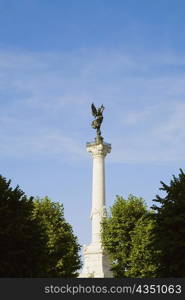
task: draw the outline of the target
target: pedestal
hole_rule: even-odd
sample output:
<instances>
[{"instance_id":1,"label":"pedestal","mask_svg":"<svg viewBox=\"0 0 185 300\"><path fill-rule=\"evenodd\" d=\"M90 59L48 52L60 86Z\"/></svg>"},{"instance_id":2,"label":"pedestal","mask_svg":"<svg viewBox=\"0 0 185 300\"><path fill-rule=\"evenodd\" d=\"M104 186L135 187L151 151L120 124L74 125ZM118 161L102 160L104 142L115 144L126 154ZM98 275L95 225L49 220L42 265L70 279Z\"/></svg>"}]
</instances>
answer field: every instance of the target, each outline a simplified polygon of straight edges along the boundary
<instances>
[{"instance_id":1,"label":"pedestal","mask_svg":"<svg viewBox=\"0 0 185 300\"><path fill-rule=\"evenodd\" d=\"M103 139L98 139L94 142L86 144L87 151L91 153L93 158L93 171L92 194L92 205L91 216L90 216L92 224L92 240L90 245L84 247L83 251L84 257L84 266L82 272L79 277L83 278L92 277L97 278L108 277L112 277L112 273L110 270L110 264L106 255L103 249L101 239L101 227L102 217L106 216L105 193L105 172L104 161L106 156L111 150L111 145L103 142Z\"/></svg>"}]
</instances>

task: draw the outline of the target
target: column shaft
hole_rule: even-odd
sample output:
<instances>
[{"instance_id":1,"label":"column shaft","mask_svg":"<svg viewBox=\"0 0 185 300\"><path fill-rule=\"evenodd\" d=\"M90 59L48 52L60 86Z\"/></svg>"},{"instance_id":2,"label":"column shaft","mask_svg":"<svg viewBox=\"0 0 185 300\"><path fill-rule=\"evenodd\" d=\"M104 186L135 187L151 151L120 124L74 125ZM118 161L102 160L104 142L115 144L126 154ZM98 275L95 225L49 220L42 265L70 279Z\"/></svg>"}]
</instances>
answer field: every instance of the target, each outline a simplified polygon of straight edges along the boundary
<instances>
[{"instance_id":1,"label":"column shaft","mask_svg":"<svg viewBox=\"0 0 185 300\"><path fill-rule=\"evenodd\" d=\"M105 178L104 161L104 157L103 155L93 156L93 173L92 194L92 210L91 214L92 218L92 243L101 243L101 223L103 214L103 210L105 205Z\"/></svg>"},{"instance_id":2,"label":"column shaft","mask_svg":"<svg viewBox=\"0 0 185 300\"><path fill-rule=\"evenodd\" d=\"M111 145L103 142L102 139L100 143L96 141L91 143L87 143L87 151L92 154L93 161L92 196L92 208L91 212L92 232L92 240L89 246L84 246L84 266L82 271L79 277L94 277L99 278L108 277L112 277L112 273L110 270L110 264L102 246L101 239L101 223L105 210L105 178L104 161L106 156L111 150Z\"/></svg>"},{"instance_id":3,"label":"column shaft","mask_svg":"<svg viewBox=\"0 0 185 300\"><path fill-rule=\"evenodd\" d=\"M93 174L92 193L92 210L101 209L102 209L105 204L105 179L104 160L104 156L95 156L93 159Z\"/></svg>"}]
</instances>

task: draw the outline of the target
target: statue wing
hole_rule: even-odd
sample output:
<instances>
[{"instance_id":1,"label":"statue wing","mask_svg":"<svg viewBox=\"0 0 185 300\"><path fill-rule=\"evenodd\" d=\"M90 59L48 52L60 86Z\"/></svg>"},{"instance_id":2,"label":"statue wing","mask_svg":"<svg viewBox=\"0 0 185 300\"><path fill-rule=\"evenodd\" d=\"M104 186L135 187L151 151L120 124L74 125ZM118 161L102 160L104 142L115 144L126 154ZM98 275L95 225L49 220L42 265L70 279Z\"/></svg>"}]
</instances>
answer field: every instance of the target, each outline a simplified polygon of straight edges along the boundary
<instances>
[{"instance_id":1,"label":"statue wing","mask_svg":"<svg viewBox=\"0 0 185 300\"><path fill-rule=\"evenodd\" d=\"M101 110L102 114L105 108L102 103L101 108Z\"/></svg>"},{"instance_id":2,"label":"statue wing","mask_svg":"<svg viewBox=\"0 0 185 300\"><path fill-rule=\"evenodd\" d=\"M97 115L97 110L93 102L91 106L92 112L92 114L95 118Z\"/></svg>"}]
</instances>

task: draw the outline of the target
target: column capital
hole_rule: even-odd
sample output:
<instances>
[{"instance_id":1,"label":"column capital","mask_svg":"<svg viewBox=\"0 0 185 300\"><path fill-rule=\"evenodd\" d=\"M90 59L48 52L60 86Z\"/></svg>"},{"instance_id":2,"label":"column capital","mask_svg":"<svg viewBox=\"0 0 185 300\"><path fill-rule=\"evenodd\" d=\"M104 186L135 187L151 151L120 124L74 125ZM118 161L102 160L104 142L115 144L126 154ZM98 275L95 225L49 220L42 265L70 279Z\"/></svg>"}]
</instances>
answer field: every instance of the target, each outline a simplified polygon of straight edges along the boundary
<instances>
[{"instance_id":1,"label":"column capital","mask_svg":"<svg viewBox=\"0 0 185 300\"><path fill-rule=\"evenodd\" d=\"M98 143L96 142L91 142L86 144L86 148L88 152L92 153L93 157L93 158L100 157L104 157L109 153L111 152L111 144L110 144L103 142Z\"/></svg>"}]
</instances>

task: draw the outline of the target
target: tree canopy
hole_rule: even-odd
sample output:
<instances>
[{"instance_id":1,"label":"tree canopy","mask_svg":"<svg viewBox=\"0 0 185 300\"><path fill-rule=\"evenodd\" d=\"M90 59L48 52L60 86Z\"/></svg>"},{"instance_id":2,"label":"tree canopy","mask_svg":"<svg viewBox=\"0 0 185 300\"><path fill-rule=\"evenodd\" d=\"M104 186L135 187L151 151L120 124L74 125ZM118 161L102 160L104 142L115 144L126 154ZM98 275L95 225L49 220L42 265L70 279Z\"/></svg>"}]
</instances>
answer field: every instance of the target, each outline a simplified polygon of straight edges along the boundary
<instances>
[{"instance_id":1,"label":"tree canopy","mask_svg":"<svg viewBox=\"0 0 185 300\"><path fill-rule=\"evenodd\" d=\"M8 181L0 175L0 277L33 277L38 275L36 274L43 274L42 272L46 257L44 256L45 242L44 236L42 233L42 229L39 225L37 220L32 218L33 206L33 198L28 198L21 189L17 185L14 189L10 186L11 180Z\"/></svg>"},{"instance_id":2,"label":"tree canopy","mask_svg":"<svg viewBox=\"0 0 185 300\"><path fill-rule=\"evenodd\" d=\"M142 216L137 222L131 234L131 249L129 257L130 267L127 273L127 276L133 278L140 278L147 277L149 278L156 277L157 261L157 252L154 247L153 242L154 235L153 230L155 227L155 222L153 218L153 213L149 212L148 214Z\"/></svg>"},{"instance_id":3,"label":"tree canopy","mask_svg":"<svg viewBox=\"0 0 185 300\"><path fill-rule=\"evenodd\" d=\"M177 178L174 174L172 179L169 186L163 182L161 182L162 187L159 189L166 193L166 197L160 197L158 194L154 200L158 205L154 204L152 208L156 211L155 217L156 225L154 231L155 236L154 243L156 249L159 253L158 259L159 263L157 271L157 277L185 277L185 176L184 172L180 168L180 173Z\"/></svg>"},{"instance_id":4,"label":"tree canopy","mask_svg":"<svg viewBox=\"0 0 185 300\"><path fill-rule=\"evenodd\" d=\"M132 246L132 233L135 227L137 222L141 217L147 213L147 207L142 198L138 198L130 194L127 200L120 196L116 196L115 202L111 208L110 213L107 218L104 218L102 225L102 240L105 250L108 254L112 264L112 270L115 277L127 277L130 266L130 254Z\"/></svg>"},{"instance_id":5,"label":"tree canopy","mask_svg":"<svg viewBox=\"0 0 185 300\"><path fill-rule=\"evenodd\" d=\"M48 257L46 274L43 276L48 277L77 277L77 270L81 267L81 263L79 254L80 246L77 241L77 238L74 234L71 226L66 221L64 217L64 210L63 205L57 202L53 202L47 197L41 199L38 198L34 200L34 204L33 217L37 220L44 231L46 236L46 252Z\"/></svg>"},{"instance_id":6,"label":"tree canopy","mask_svg":"<svg viewBox=\"0 0 185 300\"><path fill-rule=\"evenodd\" d=\"M74 234L71 226L66 221L64 217L64 212L63 205L58 203L52 202L47 196L43 199L35 199L32 197L28 198L18 185L14 188L11 187L11 180L7 181L4 177L0 176L0 277L75 277L78 275L77 270L81 267L81 263L79 254L80 246L77 241L77 238Z\"/></svg>"},{"instance_id":7,"label":"tree canopy","mask_svg":"<svg viewBox=\"0 0 185 300\"><path fill-rule=\"evenodd\" d=\"M169 185L161 182L162 187L160 189L167 194L163 197L157 195L151 210L148 209L143 199L130 194L127 200L117 195L115 201L110 210L107 217L103 218L102 225L102 240L103 246L109 257L111 262L114 277L185 277L185 174L181 169L177 178L174 175ZM64 208L61 203L51 201L48 197L42 198L27 197L23 191L18 186L11 188L11 180L7 180L0 175L0 277L77 277L81 264L79 253L80 246L71 226L65 219L64 214Z\"/></svg>"}]
</instances>

